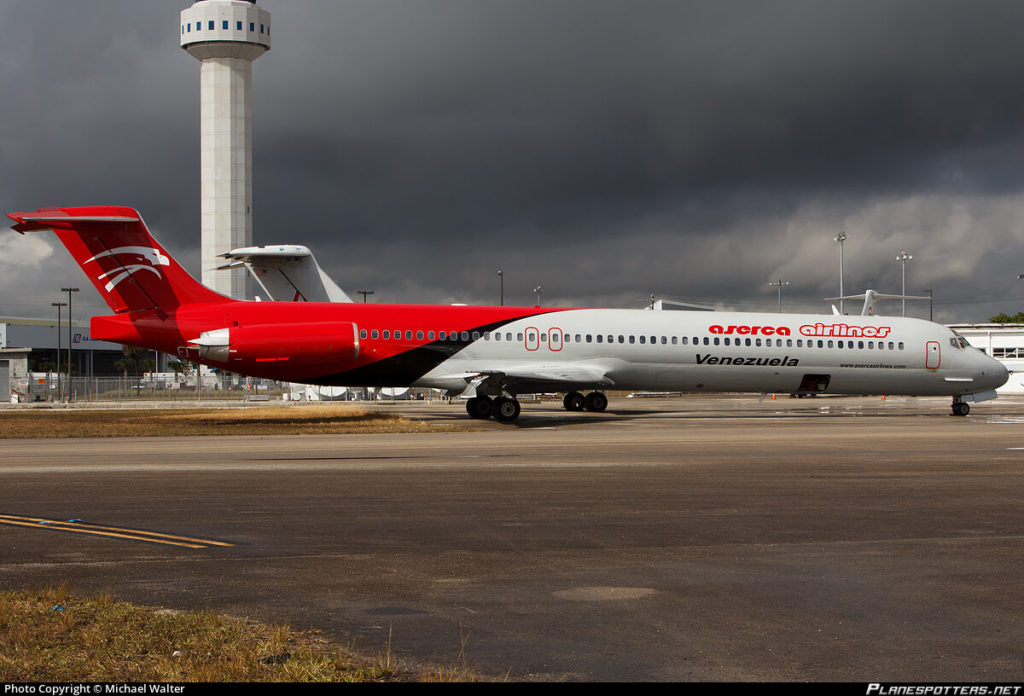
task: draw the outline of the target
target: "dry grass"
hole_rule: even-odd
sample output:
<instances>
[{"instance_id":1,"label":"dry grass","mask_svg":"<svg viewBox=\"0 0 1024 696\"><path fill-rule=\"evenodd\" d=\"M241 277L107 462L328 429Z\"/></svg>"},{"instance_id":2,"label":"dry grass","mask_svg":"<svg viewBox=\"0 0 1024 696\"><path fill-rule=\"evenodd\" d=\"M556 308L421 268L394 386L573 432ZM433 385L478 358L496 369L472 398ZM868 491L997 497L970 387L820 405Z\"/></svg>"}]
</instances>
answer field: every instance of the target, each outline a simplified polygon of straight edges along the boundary
<instances>
[{"instance_id":1,"label":"dry grass","mask_svg":"<svg viewBox=\"0 0 1024 696\"><path fill-rule=\"evenodd\" d=\"M159 436L385 433L416 432L436 432L446 428L385 413L343 404L330 405L223 408L110 410L74 409L16 409L0 412L0 438Z\"/></svg>"},{"instance_id":2,"label":"dry grass","mask_svg":"<svg viewBox=\"0 0 1024 696\"><path fill-rule=\"evenodd\" d=\"M471 681L477 679L467 668L400 669L390 653L390 645L383 646L384 653L370 659L355 656L348 648L332 645L315 633L302 633L283 626L274 626L221 616L212 612L179 612L140 607L105 596L88 599L74 597L65 588L0 593L0 682L246 682L267 681L290 682Z\"/></svg>"}]
</instances>

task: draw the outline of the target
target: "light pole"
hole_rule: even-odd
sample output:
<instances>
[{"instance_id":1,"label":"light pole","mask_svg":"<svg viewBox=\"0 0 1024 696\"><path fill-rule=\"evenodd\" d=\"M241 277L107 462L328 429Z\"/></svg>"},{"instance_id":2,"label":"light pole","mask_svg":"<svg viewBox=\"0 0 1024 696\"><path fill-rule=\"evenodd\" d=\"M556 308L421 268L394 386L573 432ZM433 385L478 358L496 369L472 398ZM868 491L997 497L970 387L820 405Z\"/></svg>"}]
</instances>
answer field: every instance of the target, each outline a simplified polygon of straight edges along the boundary
<instances>
[{"instance_id":1,"label":"light pole","mask_svg":"<svg viewBox=\"0 0 1024 696\"><path fill-rule=\"evenodd\" d=\"M367 301L367 296L370 295L374 294L374 291L360 290L356 293L363 295L364 303L368 302Z\"/></svg>"},{"instance_id":2,"label":"light pole","mask_svg":"<svg viewBox=\"0 0 1024 696\"><path fill-rule=\"evenodd\" d=\"M902 290L901 295L906 296L906 262L914 258L904 250L899 252L896 258L901 265L902 283ZM906 308L906 301L905 297L901 300L902 304L902 316L906 316L905 310Z\"/></svg>"},{"instance_id":3,"label":"light pole","mask_svg":"<svg viewBox=\"0 0 1024 696\"><path fill-rule=\"evenodd\" d=\"M840 244L840 267L839 284L840 306L840 314L844 314L844 301L842 298L844 295L844 242L850 237L843 230L833 239Z\"/></svg>"},{"instance_id":4,"label":"light pole","mask_svg":"<svg viewBox=\"0 0 1024 696\"><path fill-rule=\"evenodd\" d=\"M929 293L929 321L933 321L933 292L932 288L925 291Z\"/></svg>"},{"instance_id":5,"label":"light pole","mask_svg":"<svg viewBox=\"0 0 1024 696\"><path fill-rule=\"evenodd\" d=\"M541 302L540 298L542 291L542 287L543 286L539 285L533 289L534 294L535 292L536 300L536 306L539 307Z\"/></svg>"},{"instance_id":6,"label":"light pole","mask_svg":"<svg viewBox=\"0 0 1024 696\"><path fill-rule=\"evenodd\" d=\"M778 312L781 313L782 311L782 295L781 290L783 285L788 285L790 282L779 279L780 280L774 281L769 283L770 286L774 286L778 288Z\"/></svg>"},{"instance_id":7,"label":"light pole","mask_svg":"<svg viewBox=\"0 0 1024 696\"><path fill-rule=\"evenodd\" d=\"M60 361L60 354L62 349L61 336L61 316L62 312L61 308L67 305L67 303L59 302L54 302L50 305L57 307L57 333L58 337L57 360L57 366L56 370L58 379L57 392L58 390L57 400L62 400Z\"/></svg>"},{"instance_id":8,"label":"light pole","mask_svg":"<svg viewBox=\"0 0 1024 696\"><path fill-rule=\"evenodd\" d=\"M72 336L72 292L79 292L79 288L64 287L60 291L68 293L68 319L69 323L68 328L67 366L67 388L65 398L69 402L71 398L71 366Z\"/></svg>"},{"instance_id":9,"label":"light pole","mask_svg":"<svg viewBox=\"0 0 1024 696\"><path fill-rule=\"evenodd\" d=\"M500 268L497 273L499 278L499 298L500 306L503 306L503 272Z\"/></svg>"}]
</instances>

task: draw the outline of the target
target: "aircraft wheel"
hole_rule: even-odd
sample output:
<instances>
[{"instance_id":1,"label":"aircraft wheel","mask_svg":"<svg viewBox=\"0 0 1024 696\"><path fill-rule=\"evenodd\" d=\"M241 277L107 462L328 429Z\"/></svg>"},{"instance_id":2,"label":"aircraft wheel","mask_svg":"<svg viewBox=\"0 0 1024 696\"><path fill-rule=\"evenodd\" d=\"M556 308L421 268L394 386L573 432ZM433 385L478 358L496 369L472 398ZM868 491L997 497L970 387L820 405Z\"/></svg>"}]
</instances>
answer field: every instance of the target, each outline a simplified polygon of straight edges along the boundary
<instances>
[{"instance_id":1,"label":"aircraft wheel","mask_svg":"<svg viewBox=\"0 0 1024 696\"><path fill-rule=\"evenodd\" d=\"M564 397L563 402L564 408L569 411L582 411L584 407L584 397L581 393L573 391L575 392L570 392Z\"/></svg>"},{"instance_id":2,"label":"aircraft wheel","mask_svg":"<svg viewBox=\"0 0 1024 696\"><path fill-rule=\"evenodd\" d=\"M491 416L492 408L492 402L489 397L483 396L470 398L466 403L466 407L468 415L475 419L486 419Z\"/></svg>"},{"instance_id":3,"label":"aircraft wheel","mask_svg":"<svg viewBox=\"0 0 1024 696\"><path fill-rule=\"evenodd\" d=\"M970 411L970 407L968 403L960 401L952 403L952 407L953 415L960 416L967 416Z\"/></svg>"},{"instance_id":4,"label":"aircraft wheel","mask_svg":"<svg viewBox=\"0 0 1024 696\"><path fill-rule=\"evenodd\" d=\"M492 414L495 419L500 422L510 422L514 421L519 417L521 410L519 402L515 398L500 397L493 402L492 407Z\"/></svg>"},{"instance_id":5,"label":"aircraft wheel","mask_svg":"<svg viewBox=\"0 0 1024 696\"><path fill-rule=\"evenodd\" d=\"M584 402L586 410L594 412L602 412L607 408L608 400L605 394L595 391L586 395Z\"/></svg>"}]
</instances>

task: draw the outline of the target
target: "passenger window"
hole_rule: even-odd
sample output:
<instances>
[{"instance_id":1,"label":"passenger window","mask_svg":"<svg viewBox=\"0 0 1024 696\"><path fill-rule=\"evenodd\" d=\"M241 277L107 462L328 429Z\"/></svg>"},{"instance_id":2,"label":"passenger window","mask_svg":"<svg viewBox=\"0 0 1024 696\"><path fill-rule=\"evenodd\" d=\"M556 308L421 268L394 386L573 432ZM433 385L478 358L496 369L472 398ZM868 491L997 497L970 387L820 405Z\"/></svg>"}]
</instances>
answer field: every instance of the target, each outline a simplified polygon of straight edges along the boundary
<instances>
[{"instance_id":1,"label":"passenger window","mask_svg":"<svg viewBox=\"0 0 1024 696\"><path fill-rule=\"evenodd\" d=\"M371 332L371 336L373 339L377 339L378 337L378 330L372 330Z\"/></svg>"},{"instance_id":2,"label":"passenger window","mask_svg":"<svg viewBox=\"0 0 1024 696\"><path fill-rule=\"evenodd\" d=\"M596 339L597 343L602 343L603 341L603 335L600 335L600 334L596 336Z\"/></svg>"},{"instance_id":3,"label":"passenger window","mask_svg":"<svg viewBox=\"0 0 1024 696\"><path fill-rule=\"evenodd\" d=\"M410 330L406 330L405 332L405 336L406 340L412 340L412 331Z\"/></svg>"},{"instance_id":4,"label":"passenger window","mask_svg":"<svg viewBox=\"0 0 1024 696\"><path fill-rule=\"evenodd\" d=\"M831 349L832 348L834 347L834 343L832 340L828 340L827 343L827 347Z\"/></svg>"},{"instance_id":5,"label":"passenger window","mask_svg":"<svg viewBox=\"0 0 1024 696\"><path fill-rule=\"evenodd\" d=\"M713 341L715 346L720 345L720 339L717 337L715 337Z\"/></svg>"},{"instance_id":6,"label":"passenger window","mask_svg":"<svg viewBox=\"0 0 1024 696\"><path fill-rule=\"evenodd\" d=\"M367 338L367 332L365 329L360 331L360 338L363 339Z\"/></svg>"},{"instance_id":7,"label":"passenger window","mask_svg":"<svg viewBox=\"0 0 1024 696\"><path fill-rule=\"evenodd\" d=\"M863 349L864 347L864 342L862 341L858 341L858 347L859 349Z\"/></svg>"},{"instance_id":8,"label":"passenger window","mask_svg":"<svg viewBox=\"0 0 1024 696\"><path fill-rule=\"evenodd\" d=\"M468 341L469 339L469 333L465 331L461 332L461 340L464 341Z\"/></svg>"},{"instance_id":9,"label":"passenger window","mask_svg":"<svg viewBox=\"0 0 1024 696\"><path fill-rule=\"evenodd\" d=\"M793 347L793 340L791 339L787 339L786 342L787 347Z\"/></svg>"},{"instance_id":10,"label":"passenger window","mask_svg":"<svg viewBox=\"0 0 1024 696\"><path fill-rule=\"evenodd\" d=\"M490 333L488 332L484 332L483 334L483 338L485 341L489 341L490 339Z\"/></svg>"},{"instance_id":11,"label":"passenger window","mask_svg":"<svg viewBox=\"0 0 1024 696\"><path fill-rule=\"evenodd\" d=\"M587 334L586 337L586 341L587 343L591 343L592 341L592 336L591 334Z\"/></svg>"},{"instance_id":12,"label":"passenger window","mask_svg":"<svg viewBox=\"0 0 1024 696\"><path fill-rule=\"evenodd\" d=\"M710 343L709 337L704 336L706 337L703 338L703 344L705 345L709 345Z\"/></svg>"},{"instance_id":13,"label":"passenger window","mask_svg":"<svg viewBox=\"0 0 1024 696\"><path fill-rule=\"evenodd\" d=\"M581 335L579 334L575 334L575 339L574 339L576 343L580 343L581 341Z\"/></svg>"},{"instance_id":14,"label":"passenger window","mask_svg":"<svg viewBox=\"0 0 1024 696\"><path fill-rule=\"evenodd\" d=\"M758 348L759 347L762 345L761 341L763 340L759 338L758 338L756 339L755 340L755 344Z\"/></svg>"},{"instance_id":15,"label":"passenger window","mask_svg":"<svg viewBox=\"0 0 1024 696\"><path fill-rule=\"evenodd\" d=\"M641 344L645 344L646 342L646 336L641 335L639 338ZM632 335L630 338L630 342L632 343Z\"/></svg>"},{"instance_id":16,"label":"passenger window","mask_svg":"<svg viewBox=\"0 0 1024 696\"><path fill-rule=\"evenodd\" d=\"M521 333L517 333L517 341L522 342L523 340L523 333L519 332Z\"/></svg>"},{"instance_id":17,"label":"passenger window","mask_svg":"<svg viewBox=\"0 0 1024 696\"><path fill-rule=\"evenodd\" d=\"M634 344L635 342L635 336L631 335L628 338L630 344Z\"/></svg>"},{"instance_id":18,"label":"passenger window","mask_svg":"<svg viewBox=\"0 0 1024 696\"><path fill-rule=\"evenodd\" d=\"M509 331L507 334L506 332L506 341L512 341L512 335Z\"/></svg>"},{"instance_id":19,"label":"passenger window","mask_svg":"<svg viewBox=\"0 0 1024 696\"><path fill-rule=\"evenodd\" d=\"M724 345L729 346L731 342L730 343L730 338L727 337L723 339L724 341Z\"/></svg>"},{"instance_id":20,"label":"passenger window","mask_svg":"<svg viewBox=\"0 0 1024 696\"><path fill-rule=\"evenodd\" d=\"M900 350L904 350L904 344L903 342L899 342L898 345L898 349Z\"/></svg>"},{"instance_id":21,"label":"passenger window","mask_svg":"<svg viewBox=\"0 0 1024 696\"><path fill-rule=\"evenodd\" d=\"M622 344L623 343L625 342L625 339L623 335L619 335L618 338L618 343Z\"/></svg>"}]
</instances>

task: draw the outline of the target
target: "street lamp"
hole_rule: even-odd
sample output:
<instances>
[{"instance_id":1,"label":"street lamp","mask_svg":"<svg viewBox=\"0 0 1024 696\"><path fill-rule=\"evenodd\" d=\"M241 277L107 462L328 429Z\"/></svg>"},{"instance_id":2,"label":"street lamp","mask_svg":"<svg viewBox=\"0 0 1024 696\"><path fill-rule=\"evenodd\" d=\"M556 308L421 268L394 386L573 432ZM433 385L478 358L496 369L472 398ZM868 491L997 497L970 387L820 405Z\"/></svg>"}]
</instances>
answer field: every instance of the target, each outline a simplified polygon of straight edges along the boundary
<instances>
[{"instance_id":1,"label":"street lamp","mask_svg":"<svg viewBox=\"0 0 1024 696\"><path fill-rule=\"evenodd\" d=\"M536 306L539 307L541 302L540 298L542 291L542 287L543 286L539 285L533 289L534 294L535 292L536 298Z\"/></svg>"},{"instance_id":2,"label":"street lamp","mask_svg":"<svg viewBox=\"0 0 1024 696\"><path fill-rule=\"evenodd\" d=\"M50 305L57 307L57 333L58 337L57 360L57 365L56 370L58 378L58 383L57 387L58 393L57 400L61 400L61 393L62 395L61 385L60 354L62 349L61 336L61 308L68 305L67 303L61 302L54 302Z\"/></svg>"},{"instance_id":3,"label":"street lamp","mask_svg":"<svg viewBox=\"0 0 1024 696\"><path fill-rule=\"evenodd\" d=\"M897 261L901 264L902 282L902 290L901 294L905 297L900 301L902 302L902 316L906 316L905 309L906 311L906 298L905 300L906 290L906 262L913 259L913 257L905 251L900 251L896 258Z\"/></svg>"},{"instance_id":4,"label":"street lamp","mask_svg":"<svg viewBox=\"0 0 1024 696\"><path fill-rule=\"evenodd\" d=\"M500 268L497 273L499 278L499 296L500 306L503 306L503 272Z\"/></svg>"},{"instance_id":5,"label":"street lamp","mask_svg":"<svg viewBox=\"0 0 1024 696\"><path fill-rule=\"evenodd\" d=\"M79 288L64 287L60 291L68 293L68 319L69 323L68 328L67 369L67 392L65 395L66 400L70 401L71 383L71 366L72 336L72 292L79 292Z\"/></svg>"},{"instance_id":6,"label":"street lamp","mask_svg":"<svg viewBox=\"0 0 1024 696\"><path fill-rule=\"evenodd\" d=\"M790 283L788 281L784 281L780 279L769 283L770 286L774 286L778 288L778 312L781 313L782 311L782 297L781 290L783 285L787 285Z\"/></svg>"},{"instance_id":7,"label":"street lamp","mask_svg":"<svg viewBox=\"0 0 1024 696\"><path fill-rule=\"evenodd\" d=\"M374 294L374 291L360 290L356 293L363 295L364 303L368 302L367 301L367 296L370 295Z\"/></svg>"},{"instance_id":8,"label":"street lamp","mask_svg":"<svg viewBox=\"0 0 1024 696\"><path fill-rule=\"evenodd\" d=\"M843 231L842 231L833 239L840 244L840 271L839 280L840 314L844 314L844 300L842 299L844 295L844 243L850 236Z\"/></svg>"}]
</instances>

